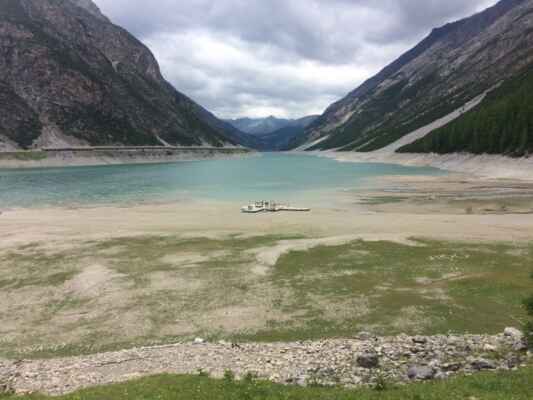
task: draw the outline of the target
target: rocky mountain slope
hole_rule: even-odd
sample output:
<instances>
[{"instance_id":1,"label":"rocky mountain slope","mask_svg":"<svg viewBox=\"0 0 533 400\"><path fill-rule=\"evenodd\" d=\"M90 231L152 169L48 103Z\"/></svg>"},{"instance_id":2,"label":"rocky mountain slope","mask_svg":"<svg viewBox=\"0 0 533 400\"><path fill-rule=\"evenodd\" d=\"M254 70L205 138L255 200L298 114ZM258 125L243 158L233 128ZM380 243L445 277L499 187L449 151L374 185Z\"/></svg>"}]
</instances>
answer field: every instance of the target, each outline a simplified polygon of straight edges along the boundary
<instances>
[{"instance_id":1,"label":"rocky mountain slope","mask_svg":"<svg viewBox=\"0 0 533 400\"><path fill-rule=\"evenodd\" d=\"M442 154L458 152L468 152L474 154L500 154L517 157L527 156L533 152L533 68L526 72L508 80L499 87L490 92L480 105L442 128L433 131L424 137L398 149L399 153L437 153Z\"/></svg>"},{"instance_id":2,"label":"rocky mountain slope","mask_svg":"<svg viewBox=\"0 0 533 400\"><path fill-rule=\"evenodd\" d=\"M0 5L0 129L0 149L43 147L58 147L82 145L202 145L221 146L235 144L237 130L217 118L172 87L162 76L157 62L149 49L125 30L111 23L91 0L1 0Z\"/></svg>"},{"instance_id":3,"label":"rocky mountain slope","mask_svg":"<svg viewBox=\"0 0 533 400\"><path fill-rule=\"evenodd\" d=\"M318 118L317 114L297 119L282 119L271 116L266 118L244 118L229 120L225 121L243 133L236 135L236 140L241 143L255 149L265 151L274 151L285 150L289 148L290 144L294 138L303 134L305 128Z\"/></svg>"},{"instance_id":4,"label":"rocky mountain slope","mask_svg":"<svg viewBox=\"0 0 533 400\"><path fill-rule=\"evenodd\" d=\"M304 133L291 143L292 147L302 146L311 150L338 149L365 152L381 149L406 135L431 123L462 107L468 102L486 91L494 88L503 81L518 76L533 64L533 0L503 0L494 6L473 16L433 30L427 38L341 100L328 108L324 114L306 129ZM479 107L484 107L485 101L491 101L489 96ZM506 147L497 150L506 151Z\"/></svg>"}]
</instances>

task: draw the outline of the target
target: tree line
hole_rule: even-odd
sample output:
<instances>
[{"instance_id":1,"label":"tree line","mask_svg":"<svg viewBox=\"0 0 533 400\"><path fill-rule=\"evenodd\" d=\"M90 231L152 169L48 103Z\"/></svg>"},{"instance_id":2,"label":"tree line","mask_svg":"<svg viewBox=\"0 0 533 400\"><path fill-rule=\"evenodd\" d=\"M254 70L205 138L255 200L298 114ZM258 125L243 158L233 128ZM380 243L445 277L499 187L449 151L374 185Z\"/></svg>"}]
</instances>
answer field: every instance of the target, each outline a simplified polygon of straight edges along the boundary
<instances>
[{"instance_id":1,"label":"tree line","mask_svg":"<svg viewBox=\"0 0 533 400\"><path fill-rule=\"evenodd\" d=\"M431 152L441 154L457 152L468 152L476 154L501 154L516 157L527 156L533 152L533 68L505 82L499 87L488 94L481 104L445 126L432 132L423 138L401 148L397 152L416 152L427 153Z\"/></svg>"}]
</instances>

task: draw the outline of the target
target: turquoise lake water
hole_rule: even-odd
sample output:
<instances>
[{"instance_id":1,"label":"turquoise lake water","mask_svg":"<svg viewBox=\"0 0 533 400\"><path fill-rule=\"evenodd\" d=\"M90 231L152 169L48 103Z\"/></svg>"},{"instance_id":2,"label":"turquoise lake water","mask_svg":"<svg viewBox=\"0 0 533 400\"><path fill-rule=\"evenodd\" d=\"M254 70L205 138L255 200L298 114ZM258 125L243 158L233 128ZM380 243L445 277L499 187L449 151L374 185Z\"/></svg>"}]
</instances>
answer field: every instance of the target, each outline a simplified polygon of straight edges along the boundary
<instances>
[{"instance_id":1,"label":"turquoise lake water","mask_svg":"<svg viewBox=\"0 0 533 400\"><path fill-rule=\"evenodd\" d=\"M212 160L166 164L124 165L16 170L0 170L0 208L92 205L97 204L129 204L194 200L217 200L246 202L258 199L269 199L281 201L312 200L323 199L333 192L343 192L356 189L365 183L368 178L390 175L438 175L444 172L433 168L421 168L382 164L341 163L331 159L313 156L278 154L263 154L259 156L222 160Z\"/></svg>"}]
</instances>

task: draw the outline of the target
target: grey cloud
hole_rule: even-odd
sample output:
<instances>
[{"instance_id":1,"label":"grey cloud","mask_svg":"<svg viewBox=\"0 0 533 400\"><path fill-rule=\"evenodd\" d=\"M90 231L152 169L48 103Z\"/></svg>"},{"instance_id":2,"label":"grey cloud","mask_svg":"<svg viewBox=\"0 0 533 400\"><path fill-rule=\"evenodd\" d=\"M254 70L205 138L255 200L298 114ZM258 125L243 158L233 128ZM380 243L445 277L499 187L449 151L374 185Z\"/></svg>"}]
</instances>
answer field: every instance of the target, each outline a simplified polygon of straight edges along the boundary
<instances>
[{"instance_id":1,"label":"grey cloud","mask_svg":"<svg viewBox=\"0 0 533 400\"><path fill-rule=\"evenodd\" d=\"M473 13L492 4L495 0L218 0L98 0L94 0L112 20L128 29L151 47L159 58L165 75L176 87L216 113L226 116L237 116L268 109L281 110L288 116L323 110L332 101L355 88L358 84L420 40L433 28ZM242 62L222 61L227 52L234 52Z\"/></svg>"},{"instance_id":2,"label":"grey cloud","mask_svg":"<svg viewBox=\"0 0 533 400\"><path fill-rule=\"evenodd\" d=\"M490 0L392 0L221 0L214 1L200 0L189 0L181 1L163 0L148 2L141 0L97 0L103 9L116 21L142 38L161 32L171 32L202 28L223 34L228 34L250 42L273 45L307 58L336 63L346 62L346 54L356 54L362 39L372 43L413 41L433 27L463 16L490 4Z\"/></svg>"}]
</instances>

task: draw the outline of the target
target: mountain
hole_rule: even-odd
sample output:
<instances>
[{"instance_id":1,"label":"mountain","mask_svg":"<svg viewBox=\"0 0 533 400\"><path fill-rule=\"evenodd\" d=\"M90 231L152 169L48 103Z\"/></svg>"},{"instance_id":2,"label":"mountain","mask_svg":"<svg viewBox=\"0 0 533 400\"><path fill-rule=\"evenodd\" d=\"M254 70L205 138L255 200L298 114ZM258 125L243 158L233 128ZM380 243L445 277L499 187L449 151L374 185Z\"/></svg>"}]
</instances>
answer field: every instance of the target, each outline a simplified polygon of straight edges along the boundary
<instances>
[{"instance_id":1,"label":"mountain","mask_svg":"<svg viewBox=\"0 0 533 400\"><path fill-rule=\"evenodd\" d=\"M310 149L338 149L365 152L380 149L417 130L425 127L459 109L475 98L491 90L504 81L518 77L533 65L533 0L502 0L494 6L471 17L435 29L420 43L341 100L329 107L324 114L308 127L303 134L291 143L292 147L300 146ZM479 108L491 109L486 102L494 102L494 96L489 95L479 105L465 114L473 113ZM498 151L509 150L507 146L502 146ZM429 149L426 142L424 148Z\"/></svg>"},{"instance_id":2,"label":"mountain","mask_svg":"<svg viewBox=\"0 0 533 400\"><path fill-rule=\"evenodd\" d=\"M271 116L266 118L244 118L228 120L225 121L243 133L236 135L236 140L247 146L258 150L267 151L272 151L287 150L291 142L294 138L303 134L305 128L315 120L318 116L312 115L297 119L282 119Z\"/></svg>"},{"instance_id":3,"label":"mountain","mask_svg":"<svg viewBox=\"0 0 533 400\"><path fill-rule=\"evenodd\" d=\"M501 154L514 157L528 156L533 153L533 68L505 82L501 86L489 93L482 103L477 107L445 126L436 130L408 145L401 147L397 152L428 153L437 153L442 154L458 152L467 152L475 154Z\"/></svg>"},{"instance_id":4,"label":"mountain","mask_svg":"<svg viewBox=\"0 0 533 400\"><path fill-rule=\"evenodd\" d=\"M259 135L271 133L279 129L287 126L292 121L288 119L280 119L273 116L265 118L242 118L226 120L227 122L243 132L254 135Z\"/></svg>"},{"instance_id":5,"label":"mountain","mask_svg":"<svg viewBox=\"0 0 533 400\"><path fill-rule=\"evenodd\" d=\"M229 119L225 121L241 131L252 135L261 136L270 134L282 128L285 128L289 126L294 127L306 127L318 117L317 115L312 115L297 119L283 119L272 116L264 118L249 118Z\"/></svg>"},{"instance_id":6,"label":"mountain","mask_svg":"<svg viewBox=\"0 0 533 400\"><path fill-rule=\"evenodd\" d=\"M315 115L305 117L295 120L290 120L288 125L280 128L273 132L260 135L260 138L264 144L265 148L270 151L285 151L291 149L291 143L297 138L304 134L305 128L319 117Z\"/></svg>"},{"instance_id":7,"label":"mountain","mask_svg":"<svg viewBox=\"0 0 533 400\"><path fill-rule=\"evenodd\" d=\"M231 126L220 120L171 86L162 76L158 63L147 47L125 30L111 23L91 0L0 0L0 132L0 149L86 145L201 145L222 146L235 144L238 132Z\"/></svg>"}]
</instances>

